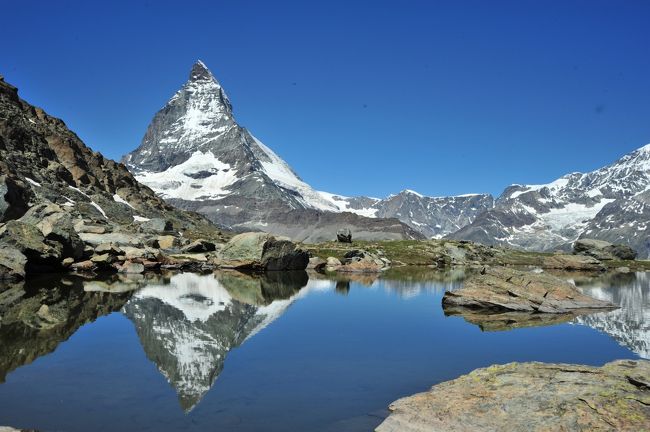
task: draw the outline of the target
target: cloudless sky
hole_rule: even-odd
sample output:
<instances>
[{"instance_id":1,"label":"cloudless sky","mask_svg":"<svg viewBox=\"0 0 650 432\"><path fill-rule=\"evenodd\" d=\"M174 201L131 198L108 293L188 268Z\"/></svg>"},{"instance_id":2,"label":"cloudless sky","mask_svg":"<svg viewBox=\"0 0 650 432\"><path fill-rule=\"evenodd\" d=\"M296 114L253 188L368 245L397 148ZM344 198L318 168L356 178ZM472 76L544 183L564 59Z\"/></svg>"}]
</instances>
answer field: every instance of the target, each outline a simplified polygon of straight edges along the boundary
<instances>
[{"instance_id":1,"label":"cloudless sky","mask_svg":"<svg viewBox=\"0 0 650 432\"><path fill-rule=\"evenodd\" d=\"M592 170L650 142L650 2L641 0L529 1L377 1L100 1L2 0L0 73L20 90L21 97L62 119L90 146L115 160L137 147L152 117L184 82L195 59L202 59L223 85L233 103L236 119L287 161L303 179L316 188L342 194L382 196L407 188L432 196L485 191L498 194L510 183L545 183L569 172Z\"/></svg>"}]
</instances>

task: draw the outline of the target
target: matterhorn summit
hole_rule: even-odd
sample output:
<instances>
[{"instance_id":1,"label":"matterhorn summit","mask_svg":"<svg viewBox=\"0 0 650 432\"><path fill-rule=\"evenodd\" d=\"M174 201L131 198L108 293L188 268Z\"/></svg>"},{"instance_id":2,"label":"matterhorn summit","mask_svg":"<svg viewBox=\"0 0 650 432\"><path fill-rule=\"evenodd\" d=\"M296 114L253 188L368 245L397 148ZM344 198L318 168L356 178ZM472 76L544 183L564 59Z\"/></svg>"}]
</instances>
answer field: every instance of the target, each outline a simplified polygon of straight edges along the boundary
<instances>
[{"instance_id":1,"label":"matterhorn summit","mask_svg":"<svg viewBox=\"0 0 650 432\"><path fill-rule=\"evenodd\" d=\"M357 238L378 239L418 238L422 236L396 219L369 218L363 216L363 209L342 213L349 206L345 197L316 191L301 179L284 160L237 123L233 115L232 106L223 88L203 62L197 61L192 68L188 79L182 86L155 115L139 147L124 157L123 161L136 178L173 205L202 213L219 225L238 230L262 230L292 237L297 240L316 241L334 239L337 228L344 226L352 228L357 234Z\"/></svg>"}]
</instances>

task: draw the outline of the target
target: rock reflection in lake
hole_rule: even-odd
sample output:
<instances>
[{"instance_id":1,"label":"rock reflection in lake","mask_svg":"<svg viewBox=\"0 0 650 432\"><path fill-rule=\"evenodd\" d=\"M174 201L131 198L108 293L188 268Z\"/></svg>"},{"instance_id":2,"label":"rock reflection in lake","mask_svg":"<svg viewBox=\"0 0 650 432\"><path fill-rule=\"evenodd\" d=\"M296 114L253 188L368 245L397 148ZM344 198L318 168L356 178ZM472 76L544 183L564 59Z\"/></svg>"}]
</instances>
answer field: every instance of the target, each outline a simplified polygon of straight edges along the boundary
<instances>
[{"instance_id":1,"label":"rock reflection in lake","mask_svg":"<svg viewBox=\"0 0 650 432\"><path fill-rule=\"evenodd\" d=\"M83 325L121 308L129 298L129 294L110 294L99 292L84 292L84 280L78 277L70 276L57 278L40 278L3 287L0 293L0 346L2 350L0 357L0 382L4 382L6 375L13 370L55 350L60 343L66 340Z\"/></svg>"},{"instance_id":2,"label":"rock reflection in lake","mask_svg":"<svg viewBox=\"0 0 650 432\"><path fill-rule=\"evenodd\" d=\"M609 275L601 278L581 279L576 279L575 282L582 292L598 299L610 301L620 306L620 309L576 318L575 322L603 332L615 339L618 343L628 348L643 358L650 359L650 273L628 273Z\"/></svg>"},{"instance_id":3,"label":"rock reflection in lake","mask_svg":"<svg viewBox=\"0 0 650 432\"><path fill-rule=\"evenodd\" d=\"M506 311L502 312L481 310L459 307L449 307L443 306L445 316L459 316L469 323L476 325L483 331L500 331L511 330L521 328L556 325L569 322L582 314L587 314L595 312L593 311L575 311L560 314L552 313L518 312Z\"/></svg>"},{"instance_id":4,"label":"rock reflection in lake","mask_svg":"<svg viewBox=\"0 0 650 432\"><path fill-rule=\"evenodd\" d=\"M211 387L222 370L228 352L280 316L293 300L300 289L307 285L308 277L305 272L279 272L262 275L248 275L235 272L223 272L216 275L202 275L191 273L176 274L158 284L151 284L136 292L123 309L125 315L133 322L145 353L176 390L182 408L188 412L198 403Z\"/></svg>"}]
</instances>

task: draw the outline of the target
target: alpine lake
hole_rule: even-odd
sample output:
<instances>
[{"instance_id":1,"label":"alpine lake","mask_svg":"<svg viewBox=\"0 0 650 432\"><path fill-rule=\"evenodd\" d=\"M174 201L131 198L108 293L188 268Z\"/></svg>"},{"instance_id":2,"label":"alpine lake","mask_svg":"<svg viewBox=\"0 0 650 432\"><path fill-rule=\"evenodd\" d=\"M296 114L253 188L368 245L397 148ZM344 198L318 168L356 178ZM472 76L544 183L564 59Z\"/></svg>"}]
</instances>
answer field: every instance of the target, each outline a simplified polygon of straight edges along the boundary
<instances>
[{"instance_id":1,"label":"alpine lake","mask_svg":"<svg viewBox=\"0 0 650 432\"><path fill-rule=\"evenodd\" d=\"M650 358L650 273L565 274L585 293L620 305L620 309L530 325L513 325L506 321L446 315L440 303L445 290L460 289L467 274L463 269L441 272L420 268L398 268L376 275L336 276L302 272L277 272L258 275L226 271L204 274L180 273L116 276L92 279L71 275L33 279L24 283L3 286L0 290L0 425L49 431L371 431L387 417L389 403L487 365L531 361L601 365L615 359Z\"/></svg>"}]
</instances>

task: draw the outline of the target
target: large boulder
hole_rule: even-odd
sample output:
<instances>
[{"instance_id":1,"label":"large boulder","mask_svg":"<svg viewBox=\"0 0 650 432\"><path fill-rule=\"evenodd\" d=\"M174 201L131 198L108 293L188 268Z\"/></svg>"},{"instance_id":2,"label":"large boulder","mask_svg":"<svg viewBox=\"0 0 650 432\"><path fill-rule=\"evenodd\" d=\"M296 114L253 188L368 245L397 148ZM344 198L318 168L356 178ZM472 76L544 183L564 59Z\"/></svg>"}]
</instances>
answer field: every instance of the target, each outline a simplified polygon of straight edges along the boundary
<instances>
[{"instance_id":1,"label":"large boulder","mask_svg":"<svg viewBox=\"0 0 650 432\"><path fill-rule=\"evenodd\" d=\"M118 246L139 247L143 247L143 240L141 236L129 233L121 232L115 232L99 234L87 232L82 232L78 234L84 242L92 246L97 246L101 244L112 243Z\"/></svg>"},{"instance_id":2,"label":"large boulder","mask_svg":"<svg viewBox=\"0 0 650 432\"><path fill-rule=\"evenodd\" d=\"M8 246L2 247L0 245L0 281L11 280L17 280L24 279L26 274L25 269L27 263L27 259L24 254L23 254L13 247Z\"/></svg>"},{"instance_id":3,"label":"large boulder","mask_svg":"<svg viewBox=\"0 0 650 432\"><path fill-rule=\"evenodd\" d=\"M636 251L627 245L617 244L613 244L605 241L592 239L580 239L575 242L573 250L574 254L590 256L600 260L613 260L617 259L624 260L632 260L636 259L637 255Z\"/></svg>"},{"instance_id":4,"label":"large boulder","mask_svg":"<svg viewBox=\"0 0 650 432\"><path fill-rule=\"evenodd\" d=\"M84 255L84 243L75 230L75 221L72 216L56 204L50 203L43 203L34 206L27 211L20 221L36 226L47 240L61 245L62 255L65 259L69 257L78 260Z\"/></svg>"},{"instance_id":5,"label":"large boulder","mask_svg":"<svg viewBox=\"0 0 650 432\"><path fill-rule=\"evenodd\" d=\"M337 240L338 242L347 243L351 243L352 241L352 233L350 229L348 228L344 228L337 230Z\"/></svg>"},{"instance_id":6,"label":"large boulder","mask_svg":"<svg viewBox=\"0 0 650 432\"><path fill-rule=\"evenodd\" d=\"M619 360L597 367L567 364L519 363L492 366L475 370L456 379L436 385L429 391L401 399L390 405L391 415L375 430L383 432L463 431L467 432L490 431L528 432L555 431L606 431L633 432L650 430L650 361Z\"/></svg>"},{"instance_id":7,"label":"large boulder","mask_svg":"<svg viewBox=\"0 0 650 432\"><path fill-rule=\"evenodd\" d=\"M147 220L140 223L139 226L140 231L150 233L160 233L169 232L173 231L173 225L171 221L160 218L154 218Z\"/></svg>"},{"instance_id":8,"label":"large boulder","mask_svg":"<svg viewBox=\"0 0 650 432\"><path fill-rule=\"evenodd\" d=\"M0 178L0 222L5 222L9 220L18 219L28 210L30 201L33 199L33 193L27 185L13 177L3 174Z\"/></svg>"},{"instance_id":9,"label":"large boulder","mask_svg":"<svg viewBox=\"0 0 650 432\"><path fill-rule=\"evenodd\" d=\"M567 313L577 310L606 309L614 309L618 307L613 304L584 295L572 284L560 278L544 273L538 273L526 272L503 267L490 267L470 277L461 289L446 292L442 299L443 308L459 308L480 309L490 312L508 311L546 313Z\"/></svg>"},{"instance_id":10,"label":"large boulder","mask_svg":"<svg viewBox=\"0 0 650 432\"><path fill-rule=\"evenodd\" d=\"M269 234L257 232L250 232L234 236L223 248L219 254L219 263L222 268L244 268L262 270L305 270L309 261L308 252L298 248L289 240L276 238Z\"/></svg>"},{"instance_id":11,"label":"large boulder","mask_svg":"<svg viewBox=\"0 0 650 432\"><path fill-rule=\"evenodd\" d=\"M26 271L31 272L49 271L60 267L62 258L61 247L57 244L52 244L46 240L39 229L33 225L15 220L11 220L0 229L0 248L14 248L25 256L27 260Z\"/></svg>"}]
</instances>

